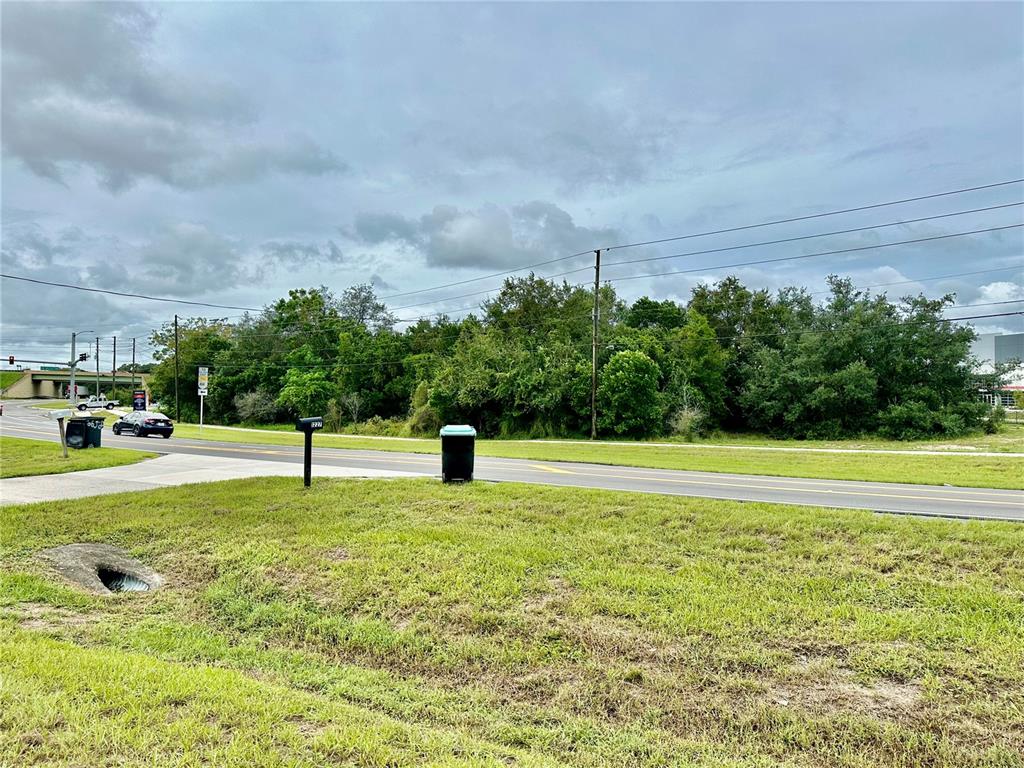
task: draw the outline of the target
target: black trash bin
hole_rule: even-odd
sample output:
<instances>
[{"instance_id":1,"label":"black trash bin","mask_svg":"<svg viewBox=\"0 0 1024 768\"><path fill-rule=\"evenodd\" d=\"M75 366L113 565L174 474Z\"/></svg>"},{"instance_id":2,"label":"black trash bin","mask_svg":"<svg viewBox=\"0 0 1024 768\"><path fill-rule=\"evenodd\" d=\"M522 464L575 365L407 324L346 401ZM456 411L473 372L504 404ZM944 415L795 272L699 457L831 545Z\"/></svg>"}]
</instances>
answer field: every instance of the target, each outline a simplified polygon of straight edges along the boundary
<instances>
[{"instance_id":1,"label":"black trash bin","mask_svg":"<svg viewBox=\"0 0 1024 768\"><path fill-rule=\"evenodd\" d=\"M460 481L467 482L473 480L476 429L467 425L447 425L440 430L442 466L442 480L446 483Z\"/></svg>"},{"instance_id":2,"label":"black trash bin","mask_svg":"<svg viewBox=\"0 0 1024 768\"><path fill-rule=\"evenodd\" d=\"M88 418L71 418L66 421L65 428L65 441L68 448L77 449L82 449L88 447Z\"/></svg>"},{"instance_id":3,"label":"black trash bin","mask_svg":"<svg viewBox=\"0 0 1024 768\"><path fill-rule=\"evenodd\" d=\"M88 447L101 448L102 432L105 422L104 418L100 417L91 417L83 420L87 422L87 436L86 440Z\"/></svg>"}]
</instances>

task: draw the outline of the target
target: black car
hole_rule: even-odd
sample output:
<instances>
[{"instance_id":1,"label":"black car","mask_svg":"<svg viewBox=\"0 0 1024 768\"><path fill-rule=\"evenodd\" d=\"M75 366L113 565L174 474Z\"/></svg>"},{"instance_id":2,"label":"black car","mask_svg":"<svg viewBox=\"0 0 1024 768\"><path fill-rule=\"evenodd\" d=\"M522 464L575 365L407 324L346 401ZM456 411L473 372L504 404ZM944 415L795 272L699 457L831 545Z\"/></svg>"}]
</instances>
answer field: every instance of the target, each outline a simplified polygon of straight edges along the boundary
<instances>
[{"instance_id":1,"label":"black car","mask_svg":"<svg viewBox=\"0 0 1024 768\"><path fill-rule=\"evenodd\" d=\"M139 437L144 437L153 434L157 434L164 438L169 438L173 432L173 422L163 414L145 411L133 411L123 416L111 426L115 435L126 433Z\"/></svg>"}]
</instances>

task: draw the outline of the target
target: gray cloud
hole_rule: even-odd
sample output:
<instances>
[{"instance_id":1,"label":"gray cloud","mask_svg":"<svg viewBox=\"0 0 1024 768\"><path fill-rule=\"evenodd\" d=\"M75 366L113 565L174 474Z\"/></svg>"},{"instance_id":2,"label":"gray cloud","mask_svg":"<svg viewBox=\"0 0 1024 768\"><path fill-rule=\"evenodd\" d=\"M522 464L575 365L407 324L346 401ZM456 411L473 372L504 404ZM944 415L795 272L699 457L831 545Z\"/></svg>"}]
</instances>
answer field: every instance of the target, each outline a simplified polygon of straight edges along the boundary
<instances>
[{"instance_id":1,"label":"gray cloud","mask_svg":"<svg viewBox=\"0 0 1024 768\"><path fill-rule=\"evenodd\" d=\"M612 242L620 237L615 229L582 227L575 224L570 214L553 203L534 201L506 208L488 204L476 210L462 210L452 205L439 205L416 221L393 214L361 214L356 217L354 235L364 243L372 245L390 241L398 242L422 252L429 265L441 267L500 268L565 256Z\"/></svg>"},{"instance_id":2,"label":"gray cloud","mask_svg":"<svg viewBox=\"0 0 1024 768\"><path fill-rule=\"evenodd\" d=\"M195 296L226 291L242 283L258 279L259 269L249 264L244 250L239 243L213 231L203 224L181 222L164 226L153 237L140 243L118 242L115 254L87 266L84 271L88 285L105 285L129 283L134 292L149 292L171 296Z\"/></svg>"},{"instance_id":3,"label":"gray cloud","mask_svg":"<svg viewBox=\"0 0 1024 768\"><path fill-rule=\"evenodd\" d=\"M271 241L262 244L261 249L265 257L284 266L303 266L323 264L327 263L337 265L344 263L344 257L342 251L333 240L328 240L322 244L296 241Z\"/></svg>"},{"instance_id":4,"label":"gray cloud","mask_svg":"<svg viewBox=\"0 0 1024 768\"><path fill-rule=\"evenodd\" d=\"M71 259L84 238L82 231L75 227L66 227L54 234L46 232L40 224L33 220L22 220L4 224L3 242L0 254L5 268L27 269L48 268L59 262Z\"/></svg>"},{"instance_id":5,"label":"gray cloud","mask_svg":"<svg viewBox=\"0 0 1024 768\"><path fill-rule=\"evenodd\" d=\"M501 4L175 3L153 4L2 2L3 260L23 273L145 288L144 292L254 307L317 280L320 265L328 265L332 288L384 277L398 292L484 275L622 240L651 240L952 189L1023 175L1021 36L1024 6L1006 3L773 4ZM1018 212L1005 210L906 230L721 253L601 270L607 279L699 266L700 273L614 282L622 296L686 297L693 282L737 272L753 286L805 285L820 291L825 274L850 274L864 284L1019 264L1024 243L1018 231L742 269L722 269L719 264L1011 223ZM1018 199L1019 187L1003 188L849 216L616 252L607 262L718 247L977 207ZM1019 283L1020 271L892 287L938 295L954 289L963 303L1008 294L1003 282ZM65 306L77 293L4 285L5 293ZM493 288L499 278L417 299ZM549 275L589 262L583 257L536 270ZM358 168L346 173L340 158L358 158ZM146 302L131 302L138 317L147 316Z\"/></svg>"},{"instance_id":6,"label":"gray cloud","mask_svg":"<svg viewBox=\"0 0 1024 768\"><path fill-rule=\"evenodd\" d=\"M575 97L555 99L532 99L518 101L497 109L469 113L457 121L447 120L428 123L409 137L416 147L428 147L456 160L455 168L472 173L511 166L517 170L554 176L567 192L591 186L604 187L645 181L675 160L673 152L683 135L685 122L669 114L662 114L658 120L649 120L638 106L627 104L607 105Z\"/></svg>"},{"instance_id":7,"label":"gray cloud","mask_svg":"<svg viewBox=\"0 0 1024 768\"><path fill-rule=\"evenodd\" d=\"M35 174L64 184L71 168L90 167L109 191L123 191L142 178L153 178L175 187L188 188L250 182L276 172L318 176L341 172L347 167L335 154L304 137L292 137L285 143L268 143L257 138L256 110L241 91L210 78L189 77L155 64L153 39L159 19L143 6L119 3L13 3L4 5L2 34L4 87L2 99L3 145L5 153L22 161Z\"/></svg>"}]
</instances>

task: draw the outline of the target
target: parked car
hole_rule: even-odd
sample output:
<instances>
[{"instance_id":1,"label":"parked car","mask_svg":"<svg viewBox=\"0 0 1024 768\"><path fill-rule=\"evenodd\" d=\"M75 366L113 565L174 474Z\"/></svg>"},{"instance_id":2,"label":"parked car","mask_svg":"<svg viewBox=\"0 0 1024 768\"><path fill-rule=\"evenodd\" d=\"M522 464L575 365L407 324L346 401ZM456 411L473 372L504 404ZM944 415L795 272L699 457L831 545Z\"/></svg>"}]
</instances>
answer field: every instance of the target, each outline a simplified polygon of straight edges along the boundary
<instances>
[{"instance_id":1,"label":"parked car","mask_svg":"<svg viewBox=\"0 0 1024 768\"><path fill-rule=\"evenodd\" d=\"M139 437L145 437L155 433L164 438L169 438L173 432L173 422L162 413L149 411L132 411L123 416L112 425L112 430L117 436L126 433Z\"/></svg>"},{"instance_id":2,"label":"parked car","mask_svg":"<svg viewBox=\"0 0 1024 768\"><path fill-rule=\"evenodd\" d=\"M87 400L78 402L77 409L81 411L108 409L116 407L121 403L117 400L103 399L91 395Z\"/></svg>"}]
</instances>

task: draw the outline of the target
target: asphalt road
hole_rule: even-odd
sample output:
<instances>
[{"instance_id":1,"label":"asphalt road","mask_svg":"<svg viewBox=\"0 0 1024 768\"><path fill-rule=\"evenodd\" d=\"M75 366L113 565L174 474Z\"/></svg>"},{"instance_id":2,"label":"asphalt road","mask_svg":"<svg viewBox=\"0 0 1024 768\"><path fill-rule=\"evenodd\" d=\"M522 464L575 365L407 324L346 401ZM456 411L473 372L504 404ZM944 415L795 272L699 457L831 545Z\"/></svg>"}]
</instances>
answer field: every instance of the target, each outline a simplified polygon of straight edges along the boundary
<instances>
[{"instance_id":1,"label":"asphalt road","mask_svg":"<svg viewBox=\"0 0 1024 768\"><path fill-rule=\"evenodd\" d=\"M872 510L878 512L971 519L994 519L1024 522L1024 491L831 480L652 469L567 462L550 462L477 456L474 478L486 481L513 481L558 486L580 487L757 502L765 502ZM161 453L179 453L297 463L302 461L302 447L230 443L208 440L119 437L105 429L103 437L104 446L144 449ZM439 455L325 448L314 448L313 471L322 464L421 473L425 476L440 476ZM0 423L0 433L8 436L57 440L56 423L24 404L7 402Z\"/></svg>"}]
</instances>

